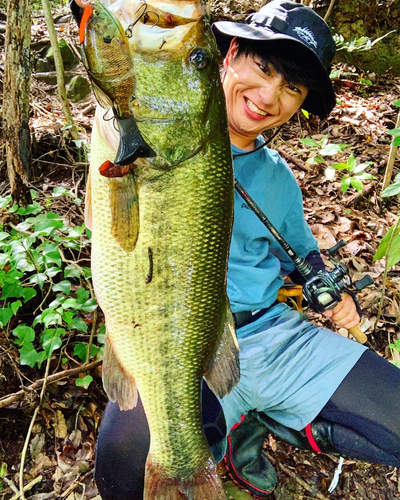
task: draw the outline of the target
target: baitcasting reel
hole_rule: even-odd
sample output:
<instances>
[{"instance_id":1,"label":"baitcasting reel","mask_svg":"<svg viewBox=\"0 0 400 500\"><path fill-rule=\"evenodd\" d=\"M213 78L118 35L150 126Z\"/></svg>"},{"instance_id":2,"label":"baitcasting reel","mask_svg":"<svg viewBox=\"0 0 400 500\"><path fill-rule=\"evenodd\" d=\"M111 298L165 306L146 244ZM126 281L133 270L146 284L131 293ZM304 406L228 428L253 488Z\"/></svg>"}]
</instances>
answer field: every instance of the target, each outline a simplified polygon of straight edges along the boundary
<instances>
[{"instance_id":1,"label":"baitcasting reel","mask_svg":"<svg viewBox=\"0 0 400 500\"><path fill-rule=\"evenodd\" d=\"M340 248L344 247L346 244L342 239L333 247L327 251L331 261L335 265L334 269L330 271L326 270L317 272L317 275L313 269L311 274L308 278L305 284L303 284L303 294L309 305L312 309L319 313L332 309L336 306L341 299L341 296L344 291L348 291L347 287L351 285L348 268L342 263L337 261L334 257ZM358 291L372 284L373 280L370 275L365 275L362 279L354 283L354 288Z\"/></svg>"}]
</instances>

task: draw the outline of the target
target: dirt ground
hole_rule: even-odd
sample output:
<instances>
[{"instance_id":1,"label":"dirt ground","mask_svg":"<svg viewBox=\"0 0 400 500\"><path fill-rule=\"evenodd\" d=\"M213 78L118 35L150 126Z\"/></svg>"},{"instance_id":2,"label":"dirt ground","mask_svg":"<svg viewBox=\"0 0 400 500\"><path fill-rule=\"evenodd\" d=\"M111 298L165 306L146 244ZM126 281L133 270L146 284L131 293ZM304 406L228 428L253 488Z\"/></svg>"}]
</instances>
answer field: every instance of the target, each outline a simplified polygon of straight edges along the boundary
<instances>
[{"instance_id":1,"label":"dirt ground","mask_svg":"<svg viewBox=\"0 0 400 500\"><path fill-rule=\"evenodd\" d=\"M369 273L375 284L359 293L359 300L364 311L369 346L381 355L393 359L388 343L399 338L399 315L400 268L395 266L387 277L382 312L374 332L383 285L384 261L372 261L381 238L395 222L399 204L396 197L383 200L380 196L391 141L386 131L395 127L398 109L392 104L400 98L400 79L389 75L363 75L355 68L336 65L343 75L335 81L338 103L332 115L325 120L297 114L272 143L289 163L303 191L306 218L319 242L322 252L343 238L348 245L340 252L342 262L349 267L354 281ZM107 399L101 385L101 367L97 364L90 372L94 380L88 389L77 387L72 376L60 379L48 386L45 398L37 417L25 462L26 499L35 500L60 499L100 499L93 480L94 448L98 429ZM298 450L270 436L265 445L265 451L278 472L278 485L270 500L304 500L313 498L343 500L400 500L400 478L398 469L345 459L337 488L331 493L327 493L340 458ZM55 86L46 84L33 77L31 102L32 108L33 160L36 176L30 186L39 192L39 199L45 200L52 188L61 186L74 190L83 199L88 165L86 160L78 157L75 146L62 128L64 124ZM43 376L43 370L19 366L17 347L0 330L0 500L16 499L22 450L38 397L38 388L31 385ZM325 177L325 166L309 164L310 151L300 142L300 138L312 138L319 142L326 134L332 143L346 143L359 162L372 162L368 170L376 179L365 180L362 192L358 193L352 187L343 195L340 186L340 173L333 182ZM90 144L90 132L95 106L93 95L71 106L83 140ZM70 206L61 200L51 208L67 216L72 224L83 224L83 211L81 206ZM43 20L39 15L32 29L33 41L39 49L47 36ZM66 38L74 40L77 32L71 20L57 24L58 31ZM9 193L4 154L0 164L0 197ZM76 368L79 374L79 363L70 360L59 367L55 358L50 373ZM230 5L221 2L214 10L216 16L228 17ZM243 17L254 4L242 2L235 15ZM1 407L2 401L20 391L22 386L24 395ZM0 80L4 69L3 44L0 37ZM246 493L235 491L231 497L235 500L250 498ZM316 321L333 328L329 321L310 313ZM400 163L397 158L393 175L399 173ZM89 251L81 257L89 260Z\"/></svg>"}]
</instances>

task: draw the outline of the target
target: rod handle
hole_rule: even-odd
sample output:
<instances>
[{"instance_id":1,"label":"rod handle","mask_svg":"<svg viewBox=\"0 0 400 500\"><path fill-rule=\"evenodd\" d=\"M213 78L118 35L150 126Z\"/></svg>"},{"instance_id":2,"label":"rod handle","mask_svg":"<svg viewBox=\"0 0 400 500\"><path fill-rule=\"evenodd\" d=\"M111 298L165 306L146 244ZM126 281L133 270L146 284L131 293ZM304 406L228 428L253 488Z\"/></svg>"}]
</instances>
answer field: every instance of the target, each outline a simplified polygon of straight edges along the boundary
<instances>
[{"instance_id":1,"label":"rod handle","mask_svg":"<svg viewBox=\"0 0 400 500\"><path fill-rule=\"evenodd\" d=\"M354 327L353 327L348 330L350 334L354 337L356 341L362 344L364 344L367 340L367 336L362 331L360 327L361 326L356 326Z\"/></svg>"}]
</instances>

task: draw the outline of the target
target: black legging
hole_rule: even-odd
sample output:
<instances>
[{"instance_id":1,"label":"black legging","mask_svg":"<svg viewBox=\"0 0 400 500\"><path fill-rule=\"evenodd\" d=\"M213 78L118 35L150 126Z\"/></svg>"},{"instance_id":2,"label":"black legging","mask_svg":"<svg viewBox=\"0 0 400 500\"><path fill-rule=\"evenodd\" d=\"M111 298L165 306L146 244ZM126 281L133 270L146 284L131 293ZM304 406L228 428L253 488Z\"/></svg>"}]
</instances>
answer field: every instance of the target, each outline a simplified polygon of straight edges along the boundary
<instances>
[{"instance_id":1,"label":"black legging","mask_svg":"<svg viewBox=\"0 0 400 500\"><path fill-rule=\"evenodd\" d=\"M348 457L400 467L400 397L398 397L400 386L400 369L390 363L371 351L366 351L346 377L320 413L320 417L333 422L332 431L333 443L338 453ZM106 408L100 429L97 443L95 479L103 500L142 500L145 464L150 442L149 431L142 404L139 402L138 406L131 411L121 412L117 404L109 403ZM203 422L210 445L214 444L224 436L225 430L221 407L209 388L203 384Z\"/></svg>"}]
</instances>

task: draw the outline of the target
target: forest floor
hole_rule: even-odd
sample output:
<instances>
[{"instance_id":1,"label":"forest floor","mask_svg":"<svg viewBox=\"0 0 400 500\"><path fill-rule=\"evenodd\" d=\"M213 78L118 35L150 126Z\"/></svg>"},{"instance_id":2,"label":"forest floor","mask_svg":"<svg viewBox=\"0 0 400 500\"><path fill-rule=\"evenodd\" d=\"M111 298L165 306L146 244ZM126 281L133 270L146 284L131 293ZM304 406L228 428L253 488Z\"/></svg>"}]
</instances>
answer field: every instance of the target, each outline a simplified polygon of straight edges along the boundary
<instances>
[{"instance_id":1,"label":"forest floor","mask_svg":"<svg viewBox=\"0 0 400 500\"><path fill-rule=\"evenodd\" d=\"M394 266L386 280L382 314L377 323L377 317L383 286L384 260L372 261L381 238L395 222L399 206L397 197L382 199L380 193L390 147L390 136L385 132L395 127L398 109L392 104L400 98L400 79L390 76L363 75L354 68L336 65L343 75L335 81L338 103L330 117L322 121L315 117L307 118L299 112L270 145L278 150L290 165L303 191L306 218L323 252L343 238L348 245L340 251L341 259L349 268L354 281L369 273L375 284L359 293L359 300L364 311L365 325L369 346L381 355L393 360L397 353L389 349L388 344L399 338L399 314L400 270ZM49 384L35 423L24 465L26 483L30 483L25 496L31 500L61 499L65 500L100 499L93 480L94 448L98 429L107 399L101 385L101 368L97 366L90 372L94 379L88 389L75 385L76 374ZM398 469L345 459L337 488L331 493L327 492L340 458L298 450L270 436L264 447L278 473L278 485L270 500L334 499L339 500L400 500L400 475ZM83 224L83 208L61 199L49 201L49 194L56 186L72 190L78 198L84 198L88 161L78 158L75 146L63 128L64 122L55 87L33 78L31 95L34 177L30 185L37 191L39 200L47 203L73 225ZM43 377L45 370L18 365L18 349L0 329L0 500L16 499L23 446L38 398L37 387L31 387L32 383ZM343 195L340 181L344 174L341 170L332 181L325 176L326 166L338 161L346 161L351 152L359 163L372 162L366 171L376 178L364 180L362 193L351 188ZM300 138L311 138L320 143L325 135L331 144L348 144L343 154L335 156L323 156L325 163L310 164L310 148L301 143ZM83 141L90 144L90 134L96 101L90 96L82 102L71 105ZM34 46L39 50L47 36L42 17L37 17L32 29ZM74 39L77 34L72 22L68 19L57 25L58 32L68 39ZM80 367L76 360L71 358L50 366L50 373ZM5 159L0 162L0 197L9 193ZM10 219L4 211L0 213L3 231ZM237 492L231 497L235 500L250 498L247 494ZM333 328L329 321L312 315L319 322ZM25 387L23 397L12 398L21 388ZM394 175L400 172L400 161L396 159ZM1 404L10 394L12 401L6 405ZM0 77L4 68L4 56L0 63ZM93 315L88 314L85 320L89 323L93 321ZM81 259L89 259L89 253L83 253ZM97 319L99 325L102 319L100 313Z\"/></svg>"}]
</instances>

